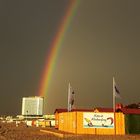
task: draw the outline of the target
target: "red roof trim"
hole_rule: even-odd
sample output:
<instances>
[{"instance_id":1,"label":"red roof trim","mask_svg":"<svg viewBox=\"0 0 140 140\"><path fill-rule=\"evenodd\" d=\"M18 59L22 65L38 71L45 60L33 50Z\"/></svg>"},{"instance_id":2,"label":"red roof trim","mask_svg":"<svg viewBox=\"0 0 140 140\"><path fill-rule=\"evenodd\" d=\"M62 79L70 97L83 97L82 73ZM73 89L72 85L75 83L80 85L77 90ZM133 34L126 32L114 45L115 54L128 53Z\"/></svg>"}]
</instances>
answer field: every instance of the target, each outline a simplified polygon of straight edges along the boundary
<instances>
[{"instance_id":1,"label":"red roof trim","mask_svg":"<svg viewBox=\"0 0 140 140\"><path fill-rule=\"evenodd\" d=\"M103 108L97 107L99 108L95 108L94 111L97 110L100 112L113 112L113 108Z\"/></svg>"},{"instance_id":2,"label":"red roof trim","mask_svg":"<svg viewBox=\"0 0 140 140\"><path fill-rule=\"evenodd\" d=\"M92 109L72 109L71 113L72 112L77 111L81 112L79 111L86 112L94 112L94 110ZM60 113L64 112L68 112L68 110L66 109L56 109L54 113L55 115L56 112Z\"/></svg>"},{"instance_id":3,"label":"red roof trim","mask_svg":"<svg viewBox=\"0 0 140 140\"><path fill-rule=\"evenodd\" d=\"M81 112L79 111L84 112L94 112L96 109L100 112L113 112L113 109L111 108L96 108L94 109L74 109L70 112L78 111ZM140 109L135 109L125 108L121 108L115 111L119 112L117 111L119 111L125 114L140 114ZM54 113L55 114L56 112L60 113L69 111L66 109L56 109Z\"/></svg>"}]
</instances>

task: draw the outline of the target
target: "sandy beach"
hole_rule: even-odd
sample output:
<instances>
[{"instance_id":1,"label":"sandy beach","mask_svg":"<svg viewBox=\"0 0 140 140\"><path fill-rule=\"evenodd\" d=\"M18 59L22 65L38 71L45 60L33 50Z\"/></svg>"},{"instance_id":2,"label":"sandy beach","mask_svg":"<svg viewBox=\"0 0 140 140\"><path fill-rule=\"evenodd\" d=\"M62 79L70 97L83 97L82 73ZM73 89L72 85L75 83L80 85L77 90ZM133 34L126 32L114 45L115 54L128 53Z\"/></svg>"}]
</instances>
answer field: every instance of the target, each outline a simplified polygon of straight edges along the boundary
<instances>
[{"instance_id":1,"label":"sandy beach","mask_svg":"<svg viewBox=\"0 0 140 140\"><path fill-rule=\"evenodd\" d=\"M109 136L85 135L77 135L69 134L62 132L59 131L53 128L49 128L33 127L28 127L24 124L20 123L18 127L16 127L15 123L0 123L0 140L57 140L61 139L72 140L130 140L135 139L133 140L138 140L140 139L140 135L134 135L116 136ZM57 134L59 135L56 135Z\"/></svg>"}]
</instances>

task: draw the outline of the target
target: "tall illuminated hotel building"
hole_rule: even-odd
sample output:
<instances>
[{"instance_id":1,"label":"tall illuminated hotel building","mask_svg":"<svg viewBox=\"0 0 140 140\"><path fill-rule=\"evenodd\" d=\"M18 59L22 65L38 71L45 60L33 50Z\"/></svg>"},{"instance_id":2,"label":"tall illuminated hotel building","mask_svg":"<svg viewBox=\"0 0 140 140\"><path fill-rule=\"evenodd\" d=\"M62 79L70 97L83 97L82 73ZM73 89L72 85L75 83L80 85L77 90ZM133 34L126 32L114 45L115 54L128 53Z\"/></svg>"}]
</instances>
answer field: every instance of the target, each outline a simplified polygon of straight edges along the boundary
<instances>
[{"instance_id":1,"label":"tall illuminated hotel building","mask_svg":"<svg viewBox=\"0 0 140 140\"><path fill-rule=\"evenodd\" d=\"M43 106L44 102L43 104L44 100L43 97L37 96L33 97L23 97L22 100L22 115L27 116L42 116L43 114Z\"/></svg>"}]
</instances>

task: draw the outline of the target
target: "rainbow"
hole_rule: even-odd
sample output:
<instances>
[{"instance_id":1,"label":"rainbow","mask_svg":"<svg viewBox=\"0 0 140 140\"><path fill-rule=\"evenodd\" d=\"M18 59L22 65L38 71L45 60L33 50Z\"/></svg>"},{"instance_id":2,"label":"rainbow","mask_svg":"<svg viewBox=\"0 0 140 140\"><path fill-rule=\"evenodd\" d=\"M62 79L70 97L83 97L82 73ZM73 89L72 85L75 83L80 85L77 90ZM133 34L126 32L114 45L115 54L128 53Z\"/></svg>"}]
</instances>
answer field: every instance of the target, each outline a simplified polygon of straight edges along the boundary
<instances>
[{"instance_id":1,"label":"rainbow","mask_svg":"<svg viewBox=\"0 0 140 140\"><path fill-rule=\"evenodd\" d=\"M70 0L70 3L64 16L60 23L58 30L54 38L51 43L50 47L50 51L46 58L45 65L41 79L41 81L40 83L38 95L43 97L47 95L48 93L49 87L51 80L51 79L53 72L54 69L56 64L56 60L58 56L58 53L61 47L65 36L69 26L70 26L71 23L74 17L77 10L77 8L80 2L80 0Z\"/></svg>"}]
</instances>

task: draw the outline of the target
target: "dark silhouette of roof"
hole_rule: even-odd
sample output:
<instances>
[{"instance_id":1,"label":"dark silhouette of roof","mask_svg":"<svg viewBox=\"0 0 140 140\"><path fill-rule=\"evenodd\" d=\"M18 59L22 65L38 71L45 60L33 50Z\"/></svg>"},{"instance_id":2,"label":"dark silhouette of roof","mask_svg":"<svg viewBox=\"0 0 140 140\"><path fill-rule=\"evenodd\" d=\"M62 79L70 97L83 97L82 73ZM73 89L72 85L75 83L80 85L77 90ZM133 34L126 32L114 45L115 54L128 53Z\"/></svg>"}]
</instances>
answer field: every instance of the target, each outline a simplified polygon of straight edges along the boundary
<instances>
[{"instance_id":1,"label":"dark silhouette of roof","mask_svg":"<svg viewBox=\"0 0 140 140\"><path fill-rule=\"evenodd\" d=\"M140 114L140 109L136 109L128 108L122 108L116 111L119 112L123 112L125 114Z\"/></svg>"}]
</instances>

